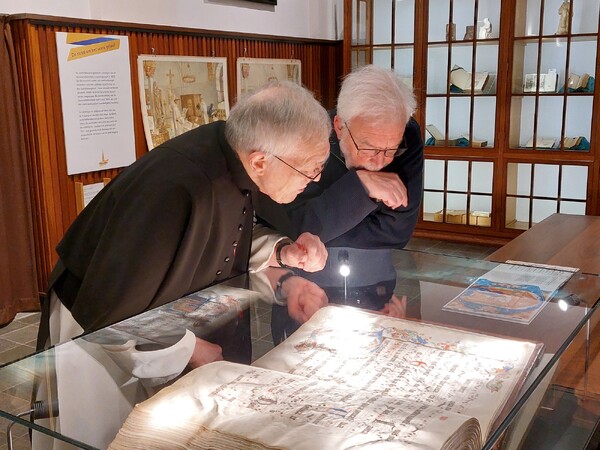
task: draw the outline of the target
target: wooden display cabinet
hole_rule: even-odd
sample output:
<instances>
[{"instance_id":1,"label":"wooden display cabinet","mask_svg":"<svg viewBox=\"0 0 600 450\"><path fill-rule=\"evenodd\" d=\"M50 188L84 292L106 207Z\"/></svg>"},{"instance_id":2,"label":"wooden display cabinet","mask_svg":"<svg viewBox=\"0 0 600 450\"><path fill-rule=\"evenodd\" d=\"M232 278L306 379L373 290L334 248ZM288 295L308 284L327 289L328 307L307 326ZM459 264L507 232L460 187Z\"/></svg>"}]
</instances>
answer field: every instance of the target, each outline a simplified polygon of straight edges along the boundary
<instances>
[{"instance_id":1,"label":"wooden display cabinet","mask_svg":"<svg viewBox=\"0 0 600 450\"><path fill-rule=\"evenodd\" d=\"M598 72L598 28L600 13L600 0L428 0L345 0L344 71L371 63L394 70L413 88L420 107L414 116L421 126L425 143L425 181L422 211L416 234L469 241L505 242L555 212L600 215L600 158L598 128L600 105L598 89L593 89Z\"/></svg>"}]
</instances>

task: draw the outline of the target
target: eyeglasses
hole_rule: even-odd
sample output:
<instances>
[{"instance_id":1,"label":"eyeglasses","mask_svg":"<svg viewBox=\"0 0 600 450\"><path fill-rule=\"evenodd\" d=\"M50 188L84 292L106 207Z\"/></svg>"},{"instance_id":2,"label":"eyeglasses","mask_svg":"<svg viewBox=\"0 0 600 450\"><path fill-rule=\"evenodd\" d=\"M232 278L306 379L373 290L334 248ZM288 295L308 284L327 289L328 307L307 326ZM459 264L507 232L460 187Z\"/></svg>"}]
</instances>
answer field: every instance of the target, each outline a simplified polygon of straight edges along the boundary
<instances>
[{"instance_id":1,"label":"eyeglasses","mask_svg":"<svg viewBox=\"0 0 600 450\"><path fill-rule=\"evenodd\" d=\"M271 154L271 156L272 156L292 169L298 173L309 179L313 181L320 176L323 171L324 170L327 163L328 159L318 168L315 175L308 175L301 171L297 169L279 157L275 155Z\"/></svg>"},{"instance_id":2,"label":"eyeglasses","mask_svg":"<svg viewBox=\"0 0 600 450\"><path fill-rule=\"evenodd\" d=\"M362 152L365 155L369 157L374 157L383 152L385 158L392 158L397 157L403 154L407 149L404 140L401 143L397 148L378 149L370 148L360 148L354 138L346 122L343 122L346 128L351 139L359 154Z\"/></svg>"}]
</instances>

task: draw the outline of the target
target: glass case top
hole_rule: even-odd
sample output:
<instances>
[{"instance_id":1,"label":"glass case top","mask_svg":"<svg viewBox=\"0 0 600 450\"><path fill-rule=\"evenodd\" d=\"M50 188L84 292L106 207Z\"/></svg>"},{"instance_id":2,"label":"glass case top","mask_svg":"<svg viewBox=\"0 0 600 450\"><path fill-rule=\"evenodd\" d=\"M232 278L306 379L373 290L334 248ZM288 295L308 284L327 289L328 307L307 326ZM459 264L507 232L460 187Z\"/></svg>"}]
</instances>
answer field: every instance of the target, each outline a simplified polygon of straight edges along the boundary
<instances>
[{"instance_id":1,"label":"glass case top","mask_svg":"<svg viewBox=\"0 0 600 450\"><path fill-rule=\"evenodd\" d=\"M128 436L153 436L192 419L206 421L193 425L224 436L240 434L269 446L270 427L278 427L278 445L293 447L300 430L311 430L342 442L362 442L363 437L387 439L422 439L424 434L413 430L430 429L432 417L446 417L460 429L472 426L471 416L477 419L476 435L482 445L508 424L517 404L541 379L541 371L553 365L594 310L600 291L600 277L555 268L509 264L414 251L332 248L324 271L308 274L274 267L230 280L0 368L0 380L30 384L34 402L28 411L1 411L0 415L35 429L33 443L43 449L53 437L83 448L106 448L117 437L115 448L127 444ZM186 363L214 350L219 344L224 360L192 370ZM178 419L192 404L201 409L186 419ZM370 414L383 418L367 430L359 425L373 419ZM248 414L246 422L230 422L241 410ZM247 423L264 424L263 432L256 434ZM410 418L398 416L409 408L415 413ZM362 405L352 416L347 409ZM323 405L310 401L322 397Z\"/></svg>"}]
</instances>

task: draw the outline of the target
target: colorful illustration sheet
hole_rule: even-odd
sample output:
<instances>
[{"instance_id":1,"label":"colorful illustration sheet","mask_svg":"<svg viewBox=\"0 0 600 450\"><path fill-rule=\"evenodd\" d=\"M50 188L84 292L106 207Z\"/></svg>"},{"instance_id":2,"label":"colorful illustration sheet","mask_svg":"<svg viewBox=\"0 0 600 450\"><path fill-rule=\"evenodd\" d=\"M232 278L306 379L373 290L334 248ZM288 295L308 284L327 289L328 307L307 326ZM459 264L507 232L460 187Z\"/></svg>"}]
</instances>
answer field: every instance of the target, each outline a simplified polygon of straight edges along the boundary
<instances>
[{"instance_id":1,"label":"colorful illustration sheet","mask_svg":"<svg viewBox=\"0 0 600 450\"><path fill-rule=\"evenodd\" d=\"M573 272L566 270L559 270L536 266L501 264L490 271L478 278L462 292L443 307L444 310L455 312L525 324L529 324L539 313L562 285L572 276Z\"/></svg>"}]
</instances>

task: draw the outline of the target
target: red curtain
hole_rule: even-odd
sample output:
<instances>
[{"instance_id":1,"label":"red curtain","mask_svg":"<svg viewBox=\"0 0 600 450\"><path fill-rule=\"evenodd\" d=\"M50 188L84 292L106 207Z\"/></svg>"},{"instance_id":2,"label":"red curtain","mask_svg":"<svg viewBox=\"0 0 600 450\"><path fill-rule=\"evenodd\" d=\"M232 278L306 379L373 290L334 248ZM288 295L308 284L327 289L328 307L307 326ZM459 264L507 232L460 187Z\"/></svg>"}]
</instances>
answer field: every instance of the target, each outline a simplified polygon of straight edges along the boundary
<instances>
[{"instance_id":1,"label":"red curtain","mask_svg":"<svg viewBox=\"0 0 600 450\"><path fill-rule=\"evenodd\" d=\"M25 149L21 119L16 61L8 16L2 16L3 29L0 50L0 260L0 325L10 322L17 312L39 310L39 295L37 283L31 207L28 183Z\"/></svg>"}]
</instances>

